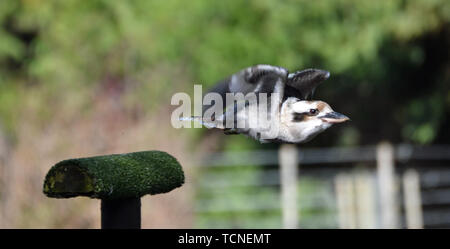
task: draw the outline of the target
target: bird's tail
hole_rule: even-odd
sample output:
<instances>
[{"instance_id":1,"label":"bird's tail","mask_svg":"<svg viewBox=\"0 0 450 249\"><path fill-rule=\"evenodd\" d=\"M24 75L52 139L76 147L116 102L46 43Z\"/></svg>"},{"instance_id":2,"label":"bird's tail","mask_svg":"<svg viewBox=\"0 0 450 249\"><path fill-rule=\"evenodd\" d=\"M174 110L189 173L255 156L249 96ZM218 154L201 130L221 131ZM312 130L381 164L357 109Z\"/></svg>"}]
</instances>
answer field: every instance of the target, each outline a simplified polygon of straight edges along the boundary
<instances>
[{"instance_id":1,"label":"bird's tail","mask_svg":"<svg viewBox=\"0 0 450 249\"><path fill-rule=\"evenodd\" d=\"M193 116L189 117L180 117L179 120L182 121L194 121L199 123L208 128L216 128L223 129L222 126L223 126L220 122L216 122L212 120L208 120L200 116Z\"/></svg>"}]
</instances>

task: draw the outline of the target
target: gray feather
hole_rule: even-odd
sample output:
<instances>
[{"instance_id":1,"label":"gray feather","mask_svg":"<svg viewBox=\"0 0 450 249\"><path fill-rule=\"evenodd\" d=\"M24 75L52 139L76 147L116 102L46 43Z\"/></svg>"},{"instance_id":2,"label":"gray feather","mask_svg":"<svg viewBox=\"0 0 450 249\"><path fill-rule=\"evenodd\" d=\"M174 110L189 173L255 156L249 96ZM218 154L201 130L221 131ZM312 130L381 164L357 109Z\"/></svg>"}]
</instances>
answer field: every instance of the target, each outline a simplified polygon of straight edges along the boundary
<instances>
[{"instance_id":1,"label":"gray feather","mask_svg":"<svg viewBox=\"0 0 450 249\"><path fill-rule=\"evenodd\" d=\"M316 87L325 80L329 78L330 74L328 71L317 69L305 69L307 70L298 71L294 73L289 74L286 84L291 87L295 88L298 92L296 97L298 97L302 99L306 99L311 96L314 92Z\"/></svg>"}]
</instances>

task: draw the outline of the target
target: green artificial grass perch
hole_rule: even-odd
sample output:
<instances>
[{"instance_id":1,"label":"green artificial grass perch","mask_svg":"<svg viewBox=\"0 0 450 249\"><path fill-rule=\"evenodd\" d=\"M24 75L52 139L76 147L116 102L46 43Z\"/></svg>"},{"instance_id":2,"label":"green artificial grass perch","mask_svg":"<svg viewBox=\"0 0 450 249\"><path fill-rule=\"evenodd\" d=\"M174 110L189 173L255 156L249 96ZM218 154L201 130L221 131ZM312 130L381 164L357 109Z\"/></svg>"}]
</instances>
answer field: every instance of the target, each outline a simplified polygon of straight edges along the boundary
<instances>
[{"instance_id":1,"label":"green artificial grass perch","mask_svg":"<svg viewBox=\"0 0 450 249\"><path fill-rule=\"evenodd\" d=\"M69 198L79 196L86 196L106 200L134 198L139 198L147 194L156 194L165 193L181 186L184 182L184 174L180 164L174 157L165 152L159 151L144 151L124 154L118 154L66 160L59 162L50 169L45 178L43 189L44 193L49 197L60 198Z\"/></svg>"}]
</instances>

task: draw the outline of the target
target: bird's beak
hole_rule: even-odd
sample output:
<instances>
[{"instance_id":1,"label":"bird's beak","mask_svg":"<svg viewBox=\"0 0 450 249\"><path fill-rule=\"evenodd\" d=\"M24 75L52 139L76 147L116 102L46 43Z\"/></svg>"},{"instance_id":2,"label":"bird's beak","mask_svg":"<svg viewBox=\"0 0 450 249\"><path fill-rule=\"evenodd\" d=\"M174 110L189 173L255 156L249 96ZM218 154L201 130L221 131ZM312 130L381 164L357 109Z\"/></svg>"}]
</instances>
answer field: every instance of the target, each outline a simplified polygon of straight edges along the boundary
<instances>
[{"instance_id":1,"label":"bird's beak","mask_svg":"<svg viewBox=\"0 0 450 249\"><path fill-rule=\"evenodd\" d=\"M334 112L331 112L319 117L321 119L325 122L332 123L341 123L346 121L350 119L346 116L340 113L336 112L332 111Z\"/></svg>"}]
</instances>

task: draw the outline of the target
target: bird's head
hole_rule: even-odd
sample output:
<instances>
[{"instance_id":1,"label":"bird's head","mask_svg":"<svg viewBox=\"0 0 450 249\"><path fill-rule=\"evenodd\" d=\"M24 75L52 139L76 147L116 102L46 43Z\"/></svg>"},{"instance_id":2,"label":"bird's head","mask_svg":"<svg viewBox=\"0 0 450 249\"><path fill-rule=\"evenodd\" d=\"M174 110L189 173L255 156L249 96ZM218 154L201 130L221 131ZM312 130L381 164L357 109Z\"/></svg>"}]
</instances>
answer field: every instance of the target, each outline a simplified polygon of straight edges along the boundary
<instances>
[{"instance_id":1,"label":"bird's head","mask_svg":"<svg viewBox=\"0 0 450 249\"><path fill-rule=\"evenodd\" d=\"M282 123L286 125L291 136L297 140L292 142L305 142L310 140L316 135L337 123L341 123L350 119L346 116L334 111L328 104L322 101L307 101L291 97L284 102L282 107L281 114Z\"/></svg>"}]
</instances>

